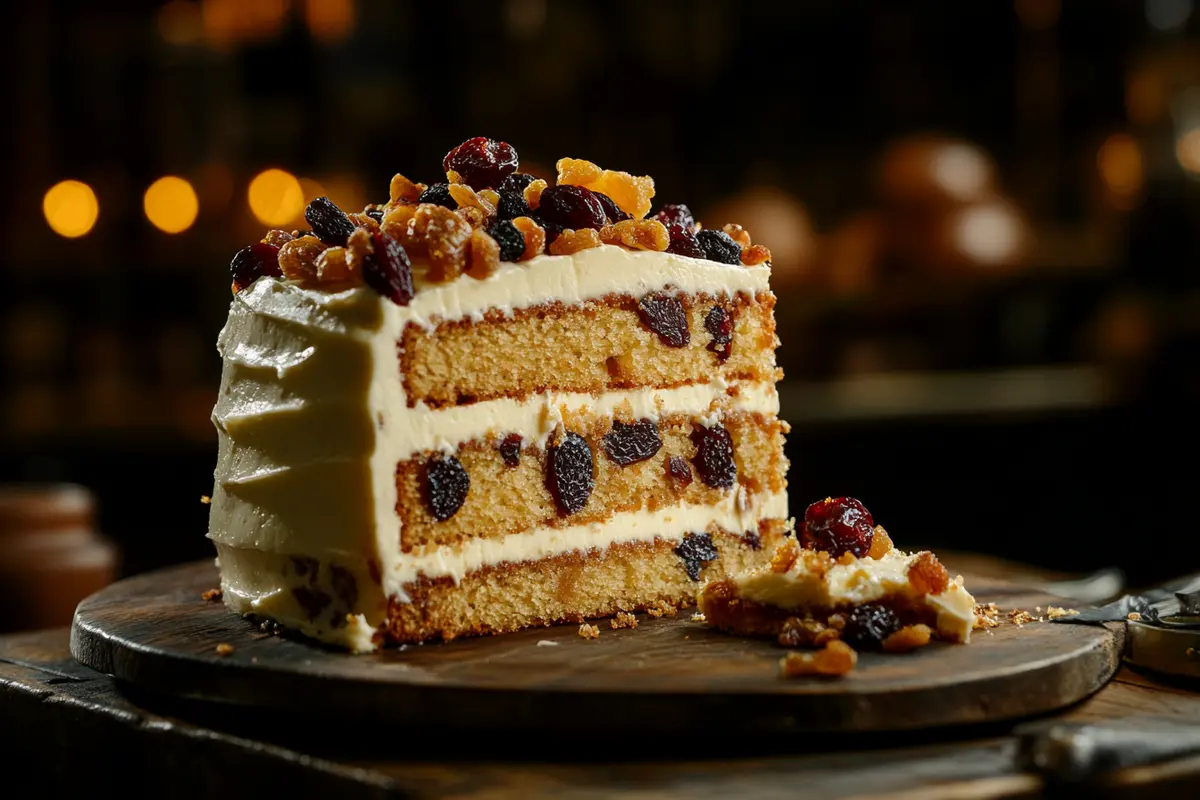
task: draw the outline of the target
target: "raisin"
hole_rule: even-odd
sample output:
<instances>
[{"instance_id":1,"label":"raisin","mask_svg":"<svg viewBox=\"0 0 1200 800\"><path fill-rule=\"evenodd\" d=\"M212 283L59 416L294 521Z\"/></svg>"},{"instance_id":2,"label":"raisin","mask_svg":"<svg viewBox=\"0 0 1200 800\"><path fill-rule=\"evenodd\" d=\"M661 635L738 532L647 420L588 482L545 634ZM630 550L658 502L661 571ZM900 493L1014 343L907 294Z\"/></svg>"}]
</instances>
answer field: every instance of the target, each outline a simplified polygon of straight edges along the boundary
<instances>
[{"instance_id":1,"label":"raisin","mask_svg":"<svg viewBox=\"0 0 1200 800\"><path fill-rule=\"evenodd\" d=\"M577 512L585 506L594 486L594 467L592 451L585 439L576 433L568 432L559 443L550 447L547 452L547 466L546 479L547 485L561 513L569 515Z\"/></svg>"},{"instance_id":2,"label":"raisin","mask_svg":"<svg viewBox=\"0 0 1200 800\"><path fill-rule=\"evenodd\" d=\"M614 224L618 222L632 219L632 216L623 210L607 195L600 192L592 191L593 195L598 199L610 224Z\"/></svg>"},{"instance_id":3,"label":"raisin","mask_svg":"<svg viewBox=\"0 0 1200 800\"><path fill-rule=\"evenodd\" d=\"M372 235L373 251L364 258L362 269L364 282L382 296L401 306L408 306L414 295L414 289L411 263L406 251L400 243L387 234L380 232Z\"/></svg>"},{"instance_id":4,"label":"raisin","mask_svg":"<svg viewBox=\"0 0 1200 800\"><path fill-rule=\"evenodd\" d=\"M350 236L355 231L355 225L346 214L327 197L321 196L312 200L305 210L305 219L319 239L327 245L336 246L345 246Z\"/></svg>"},{"instance_id":5,"label":"raisin","mask_svg":"<svg viewBox=\"0 0 1200 800\"><path fill-rule=\"evenodd\" d=\"M523 196L524 189L536 179L535 176L527 173L514 172L506 177L497 188L499 192L514 192Z\"/></svg>"},{"instance_id":6,"label":"raisin","mask_svg":"<svg viewBox=\"0 0 1200 800\"><path fill-rule=\"evenodd\" d=\"M670 347L681 348L687 346L690 341L690 333L686 311L677 296L663 292L656 292L643 297L638 303L638 312L642 322L648 329L657 334L664 343Z\"/></svg>"},{"instance_id":7,"label":"raisin","mask_svg":"<svg viewBox=\"0 0 1200 800\"><path fill-rule=\"evenodd\" d=\"M484 137L473 137L449 151L443 161L443 170L448 172L452 170L458 173L463 182L475 189L494 188L498 186L510 175L515 172L518 166L518 157L514 148L507 143Z\"/></svg>"},{"instance_id":8,"label":"raisin","mask_svg":"<svg viewBox=\"0 0 1200 800\"><path fill-rule=\"evenodd\" d=\"M723 306L714 306L705 318L705 328L713 338L706 349L717 354L720 361L724 362L731 355L733 335L733 317Z\"/></svg>"},{"instance_id":9,"label":"raisin","mask_svg":"<svg viewBox=\"0 0 1200 800\"><path fill-rule=\"evenodd\" d=\"M469 491L470 483L469 475L459 460L453 456L439 455L427 460L425 467L424 498L429 511L433 517L439 521L445 521L454 516L464 503Z\"/></svg>"},{"instance_id":10,"label":"raisin","mask_svg":"<svg viewBox=\"0 0 1200 800\"><path fill-rule=\"evenodd\" d=\"M667 228L670 240L666 251L674 254L701 259L706 258L706 252L697 239L693 231L681 225L668 225Z\"/></svg>"},{"instance_id":11,"label":"raisin","mask_svg":"<svg viewBox=\"0 0 1200 800\"><path fill-rule=\"evenodd\" d=\"M737 265L741 264L741 248L725 231L709 230L702 230L696 236L698 242L704 250L706 259L726 264Z\"/></svg>"},{"instance_id":12,"label":"raisin","mask_svg":"<svg viewBox=\"0 0 1200 800\"><path fill-rule=\"evenodd\" d=\"M525 250L525 240L523 235L510 220L502 219L489 227L487 231L496 241L500 247L500 260L506 262L515 262L521 259Z\"/></svg>"},{"instance_id":13,"label":"raisin","mask_svg":"<svg viewBox=\"0 0 1200 800\"><path fill-rule=\"evenodd\" d=\"M858 649L879 649L887 638L902 627L901 622L893 610L877 603L869 603L854 608L847 617L841 638L848 644Z\"/></svg>"},{"instance_id":14,"label":"raisin","mask_svg":"<svg viewBox=\"0 0 1200 800\"><path fill-rule=\"evenodd\" d=\"M449 189L449 184L445 183L437 183L429 186L424 190L418 198L418 203L428 203L436 205L455 211L458 207L457 201L452 196Z\"/></svg>"},{"instance_id":15,"label":"raisin","mask_svg":"<svg viewBox=\"0 0 1200 800\"><path fill-rule=\"evenodd\" d=\"M515 467L519 465L520 459L520 454L523 441L521 434L513 433L505 437L501 442L498 448L501 456L506 466L511 467Z\"/></svg>"},{"instance_id":16,"label":"raisin","mask_svg":"<svg viewBox=\"0 0 1200 800\"><path fill-rule=\"evenodd\" d=\"M602 446L611 459L621 467L646 460L652 457L661 449L662 443L657 424L648 418L632 423L625 423L614 420L611 432L602 438Z\"/></svg>"},{"instance_id":17,"label":"raisin","mask_svg":"<svg viewBox=\"0 0 1200 800\"><path fill-rule=\"evenodd\" d=\"M689 577L695 581L699 580L701 571L705 564L714 560L718 557L718 552L713 544L711 537L708 533L687 533L674 552L683 560L685 569Z\"/></svg>"},{"instance_id":18,"label":"raisin","mask_svg":"<svg viewBox=\"0 0 1200 800\"><path fill-rule=\"evenodd\" d=\"M260 277L283 277L278 258L279 248L273 245L260 242L246 247L236 253L230 264L230 269L234 291L238 292L252 284Z\"/></svg>"},{"instance_id":19,"label":"raisin","mask_svg":"<svg viewBox=\"0 0 1200 800\"><path fill-rule=\"evenodd\" d=\"M602 204L593 192L582 187L567 185L546 188L541 194L537 215L541 220L560 229L591 229L598 230L604 226L607 220Z\"/></svg>"},{"instance_id":20,"label":"raisin","mask_svg":"<svg viewBox=\"0 0 1200 800\"><path fill-rule=\"evenodd\" d=\"M812 504L806 508L803 531L799 540L806 548L824 551L836 558L848 552L859 558L865 557L870 550L874 532L874 522L871 514L857 499L845 497L827 499Z\"/></svg>"},{"instance_id":21,"label":"raisin","mask_svg":"<svg viewBox=\"0 0 1200 800\"><path fill-rule=\"evenodd\" d=\"M681 204L667 204L654 216L667 227L678 225L692 233L695 229L695 218L688 206Z\"/></svg>"},{"instance_id":22,"label":"raisin","mask_svg":"<svg viewBox=\"0 0 1200 800\"><path fill-rule=\"evenodd\" d=\"M702 424L697 424L691 436L697 452L693 461L704 483L714 488L725 489L732 488L736 479L737 471L731 434L722 426L708 427Z\"/></svg>"},{"instance_id":23,"label":"raisin","mask_svg":"<svg viewBox=\"0 0 1200 800\"><path fill-rule=\"evenodd\" d=\"M522 192L502 190L499 193L499 200L497 206L497 218L501 220L509 220L524 216L531 216L533 212L526 201Z\"/></svg>"},{"instance_id":24,"label":"raisin","mask_svg":"<svg viewBox=\"0 0 1200 800\"><path fill-rule=\"evenodd\" d=\"M693 479L692 471L687 462L683 457L677 456L672 456L668 459L667 466L667 470L669 478L677 490L683 490L692 483Z\"/></svg>"}]
</instances>

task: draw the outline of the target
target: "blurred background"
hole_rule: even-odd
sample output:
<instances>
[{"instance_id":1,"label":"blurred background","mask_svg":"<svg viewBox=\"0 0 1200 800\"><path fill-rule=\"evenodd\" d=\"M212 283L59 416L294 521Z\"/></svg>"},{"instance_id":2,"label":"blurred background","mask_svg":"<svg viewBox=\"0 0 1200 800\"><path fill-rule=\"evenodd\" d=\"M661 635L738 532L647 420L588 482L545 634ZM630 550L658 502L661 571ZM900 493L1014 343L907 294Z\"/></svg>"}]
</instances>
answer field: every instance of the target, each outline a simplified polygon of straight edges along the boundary
<instances>
[{"instance_id":1,"label":"blurred background","mask_svg":"<svg viewBox=\"0 0 1200 800\"><path fill-rule=\"evenodd\" d=\"M120 575L213 554L205 536L216 439L209 418L221 369L214 344L229 304L228 258L269 227L296 227L307 199L325 193L346 209L385 199L392 173L434 181L446 149L475 134L513 142L525 171L547 174L564 154L656 178L656 204L685 201L709 227L735 220L774 251L785 415L791 422L793 514L828 493L859 496L899 542L978 550L1075 573L1117 563L1139 582L1195 569L1200 551L1189 520L1196 479L1193 411L1200 394L1200 22L1193 0L995 0L966 3L663 1L180 0L120 3L56 1L10 10L8 46L0 50L7 98L0 309L0 481L77 482L95 499L78 517L115 545L95 557ZM25 567L61 557L25 550Z\"/></svg>"}]
</instances>

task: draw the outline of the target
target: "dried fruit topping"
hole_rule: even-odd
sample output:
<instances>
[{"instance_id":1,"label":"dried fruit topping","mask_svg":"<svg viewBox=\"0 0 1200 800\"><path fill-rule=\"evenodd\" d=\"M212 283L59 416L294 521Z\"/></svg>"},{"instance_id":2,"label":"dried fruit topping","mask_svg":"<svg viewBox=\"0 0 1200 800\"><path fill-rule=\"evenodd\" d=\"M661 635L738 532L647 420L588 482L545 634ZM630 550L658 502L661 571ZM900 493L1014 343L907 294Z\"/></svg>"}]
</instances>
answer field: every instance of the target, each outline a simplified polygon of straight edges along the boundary
<instances>
[{"instance_id":1,"label":"dried fruit topping","mask_svg":"<svg viewBox=\"0 0 1200 800\"><path fill-rule=\"evenodd\" d=\"M871 549L874 525L871 514L857 499L846 497L825 499L809 505L805 513L804 527L799 542L806 548L824 551L836 558L847 552L862 559Z\"/></svg>"},{"instance_id":2,"label":"dried fruit topping","mask_svg":"<svg viewBox=\"0 0 1200 800\"><path fill-rule=\"evenodd\" d=\"M639 317L644 325L659 336L662 341L670 347L681 348L689 345L690 337L687 314L678 296L664 292L656 292L643 297L638 304Z\"/></svg>"},{"instance_id":3,"label":"dried fruit topping","mask_svg":"<svg viewBox=\"0 0 1200 800\"><path fill-rule=\"evenodd\" d=\"M584 250L600 246L602 243L598 231L586 228L579 230L565 229L552 241L548 251L553 255L569 255Z\"/></svg>"},{"instance_id":4,"label":"dried fruit topping","mask_svg":"<svg viewBox=\"0 0 1200 800\"><path fill-rule=\"evenodd\" d=\"M654 180L648 176L637 177L628 173L602 169L589 161L567 158L562 158L556 164L558 172L557 181L559 185L577 185L609 196L621 210L638 219L645 217L650 209L654 191Z\"/></svg>"},{"instance_id":5,"label":"dried fruit topping","mask_svg":"<svg viewBox=\"0 0 1200 800\"><path fill-rule=\"evenodd\" d=\"M523 197L527 205L531 210L535 210L539 208L541 200L541 194L548 186L547 182L541 179L534 179L523 191Z\"/></svg>"},{"instance_id":6,"label":"dried fruit topping","mask_svg":"<svg viewBox=\"0 0 1200 800\"><path fill-rule=\"evenodd\" d=\"M497 188L501 192L514 192L518 194L523 194L524 190L536 179L535 176L526 173L514 172L506 177Z\"/></svg>"},{"instance_id":7,"label":"dried fruit topping","mask_svg":"<svg viewBox=\"0 0 1200 800\"><path fill-rule=\"evenodd\" d=\"M545 231L532 217L519 217L512 220L512 224L521 232L525 242L525 251L519 260L523 261L531 259L543 253L545 249L547 238Z\"/></svg>"},{"instance_id":8,"label":"dried fruit topping","mask_svg":"<svg viewBox=\"0 0 1200 800\"><path fill-rule=\"evenodd\" d=\"M510 220L502 219L487 228L489 235L499 244L499 260L505 262L515 262L520 260L525 250L525 237Z\"/></svg>"},{"instance_id":9,"label":"dried fruit topping","mask_svg":"<svg viewBox=\"0 0 1200 800\"><path fill-rule=\"evenodd\" d=\"M833 639L825 644L824 649L813 652L790 652L779 661L781 677L788 678L816 675L830 677L837 677L845 675L853 671L857 663L857 652L841 640Z\"/></svg>"},{"instance_id":10,"label":"dried fruit topping","mask_svg":"<svg viewBox=\"0 0 1200 800\"><path fill-rule=\"evenodd\" d=\"M951 581L948 572L935 555L927 551L922 551L915 558L908 568L907 575L910 584L914 592L918 594L938 595L945 591Z\"/></svg>"},{"instance_id":11,"label":"dried fruit topping","mask_svg":"<svg viewBox=\"0 0 1200 800\"><path fill-rule=\"evenodd\" d=\"M671 456L667 462L667 469L668 475L675 489L681 491L691 484L693 480L692 472L690 467L685 459L679 456Z\"/></svg>"},{"instance_id":12,"label":"dried fruit topping","mask_svg":"<svg viewBox=\"0 0 1200 800\"><path fill-rule=\"evenodd\" d=\"M646 460L652 457L660 450L662 443L657 424L648 418L632 423L626 423L614 420L612 424L612 430L602 438L602 446L610 458L621 467Z\"/></svg>"},{"instance_id":13,"label":"dried fruit topping","mask_svg":"<svg viewBox=\"0 0 1200 800\"><path fill-rule=\"evenodd\" d=\"M429 186L418 196L418 203L427 203L437 205L452 210L456 209L459 206L450 193L449 184L445 183L437 183Z\"/></svg>"},{"instance_id":14,"label":"dried fruit topping","mask_svg":"<svg viewBox=\"0 0 1200 800\"><path fill-rule=\"evenodd\" d=\"M607 218L609 223L616 224L614 223L632 219L631 215L623 210L607 195L597 191L592 192L600 202Z\"/></svg>"},{"instance_id":15,"label":"dried fruit topping","mask_svg":"<svg viewBox=\"0 0 1200 800\"><path fill-rule=\"evenodd\" d=\"M479 208L473 207L460 207L455 212L463 219L474 229L480 229L486 227L489 218Z\"/></svg>"},{"instance_id":16,"label":"dried fruit topping","mask_svg":"<svg viewBox=\"0 0 1200 800\"><path fill-rule=\"evenodd\" d=\"M734 223L728 223L722 227L722 231L729 235L731 239L741 247L744 248L751 246L752 242L749 232L741 225Z\"/></svg>"},{"instance_id":17,"label":"dried fruit topping","mask_svg":"<svg viewBox=\"0 0 1200 800\"><path fill-rule=\"evenodd\" d=\"M696 238L705 252L706 259L722 263L736 265L741 263L741 248L724 231L708 230L703 230L698 233Z\"/></svg>"},{"instance_id":18,"label":"dried fruit topping","mask_svg":"<svg viewBox=\"0 0 1200 800\"><path fill-rule=\"evenodd\" d=\"M747 266L755 266L768 262L772 259L770 251L765 245L753 245L742 249L741 254L741 263Z\"/></svg>"},{"instance_id":19,"label":"dried fruit topping","mask_svg":"<svg viewBox=\"0 0 1200 800\"><path fill-rule=\"evenodd\" d=\"M469 491L470 483L469 475L461 463L456 457L448 455L436 455L428 460L425 465L424 488L424 498L430 514L439 521L445 521L453 517L464 503Z\"/></svg>"},{"instance_id":20,"label":"dried fruit topping","mask_svg":"<svg viewBox=\"0 0 1200 800\"><path fill-rule=\"evenodd\" d=\"M533 213L525 199L523 191L500 190L498 198L497 211L497 219L508 220L523 216L529 216Z\"/></svg>"},{"instance_id":21,"label":"dried fruit topping","mask_svg":"<svg viewBox=\"0 0 1200 800\"><path fill-rule=\"evenodd\" d=\"M354 224L346 214L327 197L321 196L311 201L305 211L305 218L315 234L327 245L344 246L355 229Z\"/></svg>"},{"instance_id":22,"label":"dried fruit topping","mask_svg":"<svg viewBox=\"0 0 1200 800\"><path fill-rule=\"evenodd\" d=\"M705 564L714 560L718 557L718 552L713 543L711 537L708 533L687 533L674 552L683 560L685 569L689 577L695 581L699 581L701 571Z\"/></svg>"},{"instance_id":23,"label":"dried fruit topping","mask_svg":"<svg viewBox=\"0 0 1200 800\"><path fill-rule=\"evenodd\" d=\"M510 144L484 137L473 137L449 151L443 161L443 169L456 171L465 183L477 189L498 187L506 178L517 170L518 164L517 152Z\"/></svg>"},{"instance_id":24,"label":"dried fruit topping","mask_svg":"<svg viewBox=\"0 0 1200 800\"><path fill-rule=\"evenodd\" d=\"M261 277L283 277L279 261L280 248L274 245L261 242L246 247L236 253L231 261L230 268L234 293L239 292Z\"/></svg>"},{"instance_id":25,"label":"dried fruit topping","mask_svg":"<svg viewBox=\"0 0 1200 800\"><path fill-rule=\"evenodd\" d=\"M322 252L326 249L326 245L314 236L302 236L292 240L279 249L279 266L284 276L291 280L305 282L315 280L317 274L316 263Z\"/></svg>"},{"instance_id":26,"label":"dried fruit topping","mask_svg":"<svg viewBox=\"0 0 1200 800\"><path fill-rule=\"evenodd\" d=\"M666 226L677 225L694 232L696 227L695 218L688 206L681 204L668 204L663 206L655 216L656 219Z\"/></svg>"},{"instance_id":27,"label":"dried fruit topping","mask_svg":"<svg viewBox=\"0 0 1200 800\"><path fill-rule=\"evenodd\" d=\"M933 631L929 626L922 624L904 626L884 640L881 648L887 653L904 653L928 645L931 639Z\"/></svg>"},{"instance_id":28,"label":"dried fruit topping","mask_svg":"<svg viewBox=\"0 0 1200 800\"><path fill-rule=\"evenodd\" d=\"M704 249L699 242L695 234L691 229L681 225L671 225L667 228L670 239L670 243L667 248L667 252L688 257L703 259L707 257Z\"/></svg>"},{"instance_id":29,"label":"dried fruit topping","mask_svg":"<svg viewBox=\"0 0 1200 800\"><path fill-rule=\"evenodd\" d=\"M473 278L482 280L490 276L498 269L500 261L500 248L495 239L482 229L474 229L469 246L466 272Z\"/></svg>"},{"instance_id":30,"label":"dried fruit topping","mask_svg":"<svg viewBox=\"0 0 1200 800\"><path fill-rule=\"evenodd\" d=\"M901 621L892 609L877 603L869 603L855 607L849 614L841 638L848 644L858 649L880 649L886 639L901 628Z\"/></svg>"},{"instance_id":31,"label":"dried fruit topping","mask_svg":"<svg viewBox=\"0 0 1200 800\"><path fill-rule=\"evenodd\" d=\"M385 216L384 229L398 240L412 258L427 257L429 264L428 279L434 282L446 282L459 276L465 267L468 253L467 249L474 230L469 223L456 213L441 206L423 203L417 206L401 206L394 209Z\"/></svg>"},{"instance_id":32,"label":"dried fruit topping","mask_svg":"<svg viewBox=\"0 0 1200 800\"><path fill-rule=\"evenodd\" d=\"M622 244L629 248L661 252L667 249L670 239L666 228L656 220L638 220L628 219L601 228L601 241L612 244Z\"/></svg>"},{"instance_id":33,"label":"dried fruit topping","mask_svg":"<svg viewBox=\"0 0 1200 800\"><path fill-rule=\"evenodd\" d=\"M721 425L710 427L697 423L690 437L697 450L693 461L703 482L712 487L720 489L729 489L735 484L737 471L731 434Z\"/></svg>"},{"instance_id":34,"label":"dried fruit topping","mask_svg":"<svg viewBox=\"0 0 1200 800\"><path fill-rule=\"evenodd\" d=\"M397 173L392 179L390 183L389 195L391 203L412 202L417 202L422 192L420 185L413 182L401 174Z\"/></svg>"},{"instance_id":35,"label":"dried fruit topping","mask_svg":"<svg viewBox=\"0 0 1200 800\"><path fill-rule=\"evenodd\" d=\"M558 443L548 448L546 459L547 468L546 477L547 486L561 513L567 515L580 511L586 504L594 487L594 468L592 451L585 439L576 433L567 432Z\"/></svg>"},{"instance_id":36,"label":"dried fruit topping","mask_svg":"<svg viewBox=\"0 0 1200 800\"><path fill-rule=\"evenodd\" d=\"M327 247L318 257L315 263L317 281L321 283L341 283L352 280L354 276L349 257L349 250L345 247Z\"/></svg>"},{"instance_id":37,"label":"dried fruit topping","mask_svg":"<svg viewBox=\"0 0 1200 800\"><path fill-rule=\"evenodd\" d=\"M476 191L466 184L449 184L449 192L456 202L459 209L472 208L479 209L486 217L494 217L496 213L495 206L482 198Z\"/></svg>"},{"instance_id":38,"label":"dried fruit topping","mask_svg":"<svg viewBox=\"0 0 1200 800\"><path fill-rule=\"evenodd\" d=\"M717 354L720 361L724 362L731 355L734 326L732 315L722 306L717 305L711 309L705 319L705 329L713 337L706 349Z\"/></svg>"},{"instance_id":39,"label":"dried fruit topping","mask_svg":"<svg viewBox=\"0 0 1200 800\"><path fill-rule=\"evenodd\" d=\"M514 433L506 436L500 443L498 448L503 461L507 467L515 467L519 465L520 461L520 454L523 441L521 434Z\"/></svg>"},{"instance_id":40,"label":"dried fruit topping","mask_svg":"<svg viewBox=\"0 0 1200 800\"><path fill-rule=\"evenodd\" d=\"M364 213L371 219L377 223L382 223L384 212L382 208L368 208Z\"/></svg>"},{"instance_id":41,"label":"dried fruit topping","mask_svg":"<svg viewBox=\"0 0 1200 800\"><path fill-rule=\"evenodd\" d=\"M567 185L546 188L541 194L537 215L539 221L565 229L591 229L598 230L606 224L606 217L602 205L592 192L580 187Z\"/></svg>"},{"instance_id":42,"label":"dried fruit topping","mask_svg":"<svg viewBox=\"0 0 1200 800\"><path fill-rule=\"evenodd\" d=\"M876 559L884 558L893 548L893 544L888 533L882 526L876 525L873 531L873 536L871 545L868 553L868 557Z\"/></svg>"},{"instance_id":43,"label":"dried fruit topping","mask_svg":"<svg viewBox=\"0 0 1200 800\"><path fill-rule=\"evenodd\" d=\"M262 242L277 247L281 247L296 237L282 230L275 229L270 231L263 237Z\"/></svg>"},{"instance_id":44,"label":"dried fruit topping","mask_svg":"<svg viewBox=\"0 0 1200 800\"><path fill-rule=\"evenodd\" d=\"M372 236L372 253L364 259L362 267L364 282L382 296L401 306L407 306L414 295L414 290L411 263L407 254L402 245L388 234L380 232Z\"/></svg>"}]
</instances>

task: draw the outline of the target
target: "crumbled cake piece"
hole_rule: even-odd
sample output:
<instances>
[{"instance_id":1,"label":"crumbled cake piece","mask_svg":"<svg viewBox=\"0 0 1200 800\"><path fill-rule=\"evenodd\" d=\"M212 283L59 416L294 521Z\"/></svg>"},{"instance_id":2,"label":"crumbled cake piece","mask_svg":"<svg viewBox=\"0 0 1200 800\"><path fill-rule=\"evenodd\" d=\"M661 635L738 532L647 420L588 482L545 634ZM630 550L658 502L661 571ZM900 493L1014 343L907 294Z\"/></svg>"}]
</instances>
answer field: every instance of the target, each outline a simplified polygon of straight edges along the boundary
<instances>
[{"instance_id":1,"label":"crumbled cake piece","mask_svg":"<svg viewBox=\"0 0 1200 800\"><path fill-rule=\"evenodd\" d=\"M220 643L215 646L215 651L218 656L225 657L229 656L234 652L234 648L231 644L225 643Z\"/></svg>"},{"instance_id":2,"label":"crumbled cake piece","mask_svg":"<svg viewBox=\"0 0 1200 800\"><path fill-rule=\"evenodd\" d=\"M691 615L691 622L699 622L701 623L706 622L706 618L704 614L698 612Z\"/></svg>"},{"instance_id":3,"label":"crumbled cake piece","mask_svg":"<svg viewBox=\"0 0 1200 800\"><path fill-rule=\"evenodd\" d=\"M1000 626L1000 621L999 616L1001 612L999 608L994 602L984 604L976 604L974 608L975 620L974 627L977 629L990 629Z\"/></svg>"},{"instance_id":4,"label":"crumbled cake piece","mask_svg":"<svg viewBox=\"0 0 1200 800\"><path fill-rule=\"evenodd\" d=\"M1057 619L1076 615L1080 612L1075 609L1070 609L1054 606L1049 606L1046 610L1046 615L1048 619Z\"/></svg>"},{"instance_id":5,"label":"crumbled cake piece","mask_svg":"<svg viewBox=\"0 0 1200 800\"><path fill-rule=\"evenodd\" d=\"M202 593L201 598L203 601L210 602L220 601L223 597L223 592L220 587L206 590Z\"/></svg>"},{"instance_id":6,"label":"crumbled cake piece","mask_svg":"<svg viewBox=\"0 0 1200 800\"><path fill-rule=\"evenodd\" d=\"M789 678L813 675L831 677L840 677L849 673L857 666L858 654L854 649L840 640L833 640L826 643L823 649L813 652L790 652L779 661L781 677Z\"/></svg>"},{"instance_id":7,"label":"crumbled cake piece","mask_svg":"<svg viewBox=\"0 0 1200 800\"><path fill-rule=\"evenodd\" d=\"M1019 609L1012 609L1008 615L1011 622L1019 627L1026 624L1039 621L1039 618L1025 610Z\"/></svg>"},{"instance_id":8,"label":"crumbled cake piece","mask_svg":"<svg viewBox=\"0 0 1200 800\"><path fill-rule=\"evenodd\" d=\"M675 617L678 609L672 604L665 602L660 602L646 609L646 611L651 617L660 618L664 616L669 617Z\"/></svg>"},{"instance_id":9,"label":"crumbled cake piece","mask_svg":"<svg viewBox=\"0 0 1200 800\"><path fill-rule=\"evenodd\" d=\"M1132 621L1142 621L1142 614L1138 612L1131 612L1127 614L1127 620Z\"/></svg>"},{"instance_id":10,"label":"crumbled cake piece","mask_svg":"<svg viewBox=\"0 0 1200 800\"><path fill-rule=\"evenodd\" d=\"M201 495L200 500L201 504L207 505L211 504L211 497L207 495Z\"/></svg>"},{"instance_id":11,"label":"crumbled cake piece","mask_svg":"<svg viewBox=\"0 0 1200 800\"><path fill-rule=\"evenodd\" d=\"M630 613L622 611L617 613L614 617L610 619L610 626L612 629L631 628L637 628L638 622L635 616Z\"/></svg>"},{"instance_id":12,"label":"crumbled cake piece","mask_svg":"<svg viewBox=\"0 0 1200 800\"><path fill-rule=\"evenodd\" d=\"M596 625L584 623L579 626L578 633L579 636L584 639L598 639L600 636L600 629Z\"/></svg>"}]
</instances>

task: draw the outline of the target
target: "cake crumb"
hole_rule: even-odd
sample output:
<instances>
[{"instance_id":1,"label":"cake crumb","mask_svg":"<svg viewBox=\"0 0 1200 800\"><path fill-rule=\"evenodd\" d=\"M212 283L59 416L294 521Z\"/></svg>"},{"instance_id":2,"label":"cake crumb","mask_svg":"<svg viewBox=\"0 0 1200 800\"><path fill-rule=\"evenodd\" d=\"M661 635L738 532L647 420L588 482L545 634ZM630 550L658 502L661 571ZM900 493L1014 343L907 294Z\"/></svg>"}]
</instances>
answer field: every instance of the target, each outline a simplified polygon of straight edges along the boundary
<instances>
[{"instance_id":1,"label":"cake crumb","mask_svg":"<svg viewBox=\"0 0 1200 800\"><path fill-rule=\"evenodd\" d=\"M578 633L579 636L584 639L598 639L600 635L600 629L595 625L584 623L579 626Z\"/></svg>"},{"instance_id":2,"label":"cake crumb","mask_svg":"<svg viewBox=\"0 0 1200 800\"><path fill-rule=\"evenodd\" d=\"M691 615L691 621L694 622L703 623L707 621L706 617L703 613L697 612Z\"/></svg>"},{"instance_id":3,"label":"cake crumb","mask_svg":"<svg viewBox=\"0 0 1200 800\"><path fill-rule=\"evenodd\" d=\"M827 643L823 649L815 652L790 652L779 661L780 675L785 678L815 675L835 677L847 674L853 670L857 663L857 652L851 647L841 640L834 640Z\"/></svg>"},{"instance_id":4,"label":"cake crumb","mask_svg":"<svg viewBox=\"0 0 1200 800\"><path fill-rule=\"evenodd\" d=\"M985 604L976 604L974 609L975 617L974 629L989 629L998 627L1000 623L999 619L1000 609L995 603L989 603Z\"/></svg>"},{"instance_id":5,"label":"cake crumb","mask_svg":"<svg viewBox=\"0 0 1200 800\"><path fill-rule=\"evenodd\" d=\"M220 643L216 646L215 651L218 656L225 657L230 655L234 652L234 648L231 644L225 643Z\"/></svg>"},{"instance_id":6,"label":"cake crumb","mask_svg":"<svg viewBox=\"0 0 1200 800\"><path fill-rule=\"evenodd\" d=\"M1131 612L1127 615L1127 619L1131 621L1141 621L1142 615L1138 612Z\"/></svg>"},{"instance_id":7,"label":"cake crumb","mask_svg":"<svg viewBox=\"0 0 1200 800\"><path fill-rule=\"evenodd\" d=\"M646 609L647 613L652 617L656 618L660 618L664 616L671 617L675 617L678 610L674 605L666 602L661 602L656 605Z\"/></svg>"},{"instance_id":8,"label":"cake crumb","mask_svg":"<svg viewBox=\"0 0 1200 800\"><path fill-rule=\"evenodd\" d=\"M1069 609L1061 607L1052 606L1048 606L1046 612L1047 619L1056 619L1076 615L1079 613L1076 609Z\"/></svg>"},{"instance_id":9,"label":"cake crumb","mask_svg":"<svg viewBox=\"0 0 1200 800\"><path fill-rule=\"evenodd\" d=\"M1027 611L1020 609L1014 609L1009 612L1009 618L1012 623L1020 627L1025 624L1040 621L1040 619L1031 614Z\"/></svg>"},{"instance_id":10,"label":"cake crumb","mask_svg":"<svg viewBox=\"0 0 1200 800\"><path fill-rule=\"evenodd\" d=\"M202 600L208 602L213 602L222 600L223 596L223 590L219 587L203 591L201 598Z\"/></svg>"},{"instance_id":11,"label":"cake crumb","mask_svg":"<svg viewBox=\"0 0 1200 800\"><path fill-rule=\"evenodd\" d=\"M211 504L211 497L207 495L201 495L200 500L201 503L207 505Z\"/></svg>"},{"instance_id":12,"label":"cake crumb","mask_svg":"<svg viewBox=\"0 0 1200 800\"><path fill-rule=\"evenodd\" d=\"M617 613L610 621L611 629L632 628L637 628L638 622L635 616L630 613L622 611Z\"/></svg>"},{"instance_id":13,"label":"cake crumb","mask_svg":"<svg viewBox=\"0 0 1200 800\"><path fill-rule=\"evenodd\" d=\"M558 646L560 642L549 640L538 640L536 647L545 647Z\"/></svg>"}]
</instances>

